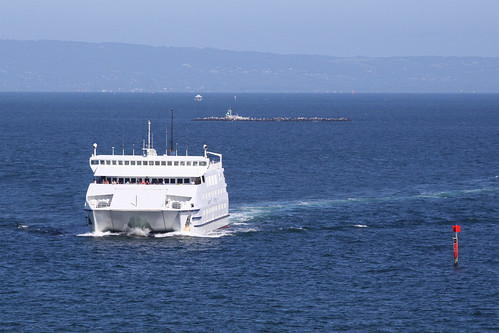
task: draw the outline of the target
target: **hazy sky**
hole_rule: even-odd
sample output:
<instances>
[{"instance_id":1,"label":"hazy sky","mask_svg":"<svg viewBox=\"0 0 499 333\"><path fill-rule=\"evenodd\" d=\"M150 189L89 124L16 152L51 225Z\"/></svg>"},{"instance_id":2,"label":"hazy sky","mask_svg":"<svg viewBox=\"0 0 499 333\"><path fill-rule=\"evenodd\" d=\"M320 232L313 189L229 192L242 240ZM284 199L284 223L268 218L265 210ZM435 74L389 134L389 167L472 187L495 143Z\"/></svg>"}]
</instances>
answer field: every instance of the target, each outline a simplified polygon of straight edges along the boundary
<instances>
[{"instance_id":1,"label":"hazy sky","mask_svg":"<svg viewBox=\"0 0 499 333\"><path fill-rule=\"evenodd\" d=\"M499 0L264 0L174 0L0 0L0 39L31 40L43 39L96 42L122 42L157 46L206 47L237 51L244 50L288 54L319 54L335 56L415 56L428 55L451 56L499 56Z\"/></svg>"}]
</instances>

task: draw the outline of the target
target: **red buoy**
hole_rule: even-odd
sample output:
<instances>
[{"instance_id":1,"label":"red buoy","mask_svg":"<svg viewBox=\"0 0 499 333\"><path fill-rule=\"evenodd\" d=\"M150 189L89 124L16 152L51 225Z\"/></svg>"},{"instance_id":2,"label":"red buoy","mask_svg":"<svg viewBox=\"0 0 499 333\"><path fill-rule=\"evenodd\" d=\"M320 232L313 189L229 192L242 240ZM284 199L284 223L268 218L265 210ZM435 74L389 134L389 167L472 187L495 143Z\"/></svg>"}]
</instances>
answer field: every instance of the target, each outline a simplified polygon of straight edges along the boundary
<instances>
[{"instance_id":1,"label":"red buoy","mask_svg":"<svg viewBox=\"0 0 499 333\"><path fill-rule=\"evenodd\" d=\"M458 232L460 232L460 226L458 225L454 225L453 227L453 231L455 234L453 238L454 254L454 265L457 266L458 262Z\"/></svg>"}]
</instances>

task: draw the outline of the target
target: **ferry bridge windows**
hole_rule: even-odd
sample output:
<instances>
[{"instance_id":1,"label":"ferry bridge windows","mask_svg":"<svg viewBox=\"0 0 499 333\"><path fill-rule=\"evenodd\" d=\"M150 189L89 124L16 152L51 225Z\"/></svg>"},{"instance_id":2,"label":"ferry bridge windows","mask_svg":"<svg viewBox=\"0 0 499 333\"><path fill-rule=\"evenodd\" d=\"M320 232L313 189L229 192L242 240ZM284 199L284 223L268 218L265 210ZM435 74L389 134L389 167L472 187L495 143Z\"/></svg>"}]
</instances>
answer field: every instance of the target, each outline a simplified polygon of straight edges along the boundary
<instances>
[{"instance_id":1,"label":"ferry bridge windows","mask_svg":"<svg viewBox=\"0 0 499 333\"><path fill-rule=\"evenodd\" d=\"M123 177L108 177L103 176L99 177L95 177L94 182L98 184L146 184L163 185L167 184L190 185L198 185L204 182L204 176L200 177L180 178L151 178L147 177L143 178Z\"/></svg>"},{"instance_id":2,"label":"ferry bridge windows","mask_svg":"<svg viewBox=\"0 0 499 333\"><path fill-rule=\"evenodd\" d=\"M206 166L208 162L204 161L162 161L158 160L154 161L129 160L128 160L90 160L91 165L126 165L126 166L130 165L135 166L133 165L154 166Z\"/></svg>"}]
</instances>

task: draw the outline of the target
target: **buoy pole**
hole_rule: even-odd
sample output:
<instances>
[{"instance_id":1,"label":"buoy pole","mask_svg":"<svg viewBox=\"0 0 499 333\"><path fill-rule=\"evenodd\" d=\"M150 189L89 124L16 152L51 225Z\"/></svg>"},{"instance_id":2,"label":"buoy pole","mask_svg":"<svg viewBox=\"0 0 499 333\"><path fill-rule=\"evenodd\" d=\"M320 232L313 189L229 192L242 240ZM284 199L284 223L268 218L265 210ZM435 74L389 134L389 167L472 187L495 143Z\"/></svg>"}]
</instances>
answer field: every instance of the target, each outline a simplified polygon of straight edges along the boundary
<instances>
[{"instance_id":1,"label":"buoy pole","mask_svg":"<svg viewBox=\"0 0 499 333\"><path fill-rule=\"evenodd\" d=\"M458 234L460 231L460 225L454 225L453 228L454 235L453 239L454 255L454 265L457 266L458 264Z\"/></svg>"}]
</instances>

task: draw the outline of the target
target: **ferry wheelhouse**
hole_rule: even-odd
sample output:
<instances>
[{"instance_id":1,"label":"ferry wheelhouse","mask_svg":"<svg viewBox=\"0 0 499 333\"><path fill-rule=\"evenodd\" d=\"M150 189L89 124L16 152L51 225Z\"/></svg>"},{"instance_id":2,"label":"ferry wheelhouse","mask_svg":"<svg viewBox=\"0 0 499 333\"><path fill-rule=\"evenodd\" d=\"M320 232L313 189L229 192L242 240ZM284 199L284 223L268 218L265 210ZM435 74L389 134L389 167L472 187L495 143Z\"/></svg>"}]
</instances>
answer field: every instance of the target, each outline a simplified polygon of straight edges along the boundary
<instances>
[{"instance_id":1,"label":"ferry wheelhouse","mask_svg":"<svg viewBox=\"0 0 499 333\"><path fill-rule=\"evenodd\" d=\"M126 232L134 228L139 228L149 232L161 233L179 231L198 233L205 233L229 225L229 203L221 154L208 151L205 144L203 156L181 156L168 154L160 155L150 146L150 121L148 127L148 144L144 146L142 155L98 155L96 143L89 163L94 175L94 180L88 187L84 209L90 229L95 232Z\"/></svg>"}]
</instances>

